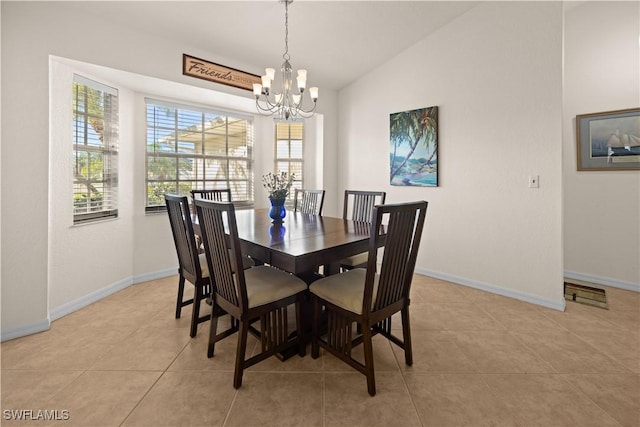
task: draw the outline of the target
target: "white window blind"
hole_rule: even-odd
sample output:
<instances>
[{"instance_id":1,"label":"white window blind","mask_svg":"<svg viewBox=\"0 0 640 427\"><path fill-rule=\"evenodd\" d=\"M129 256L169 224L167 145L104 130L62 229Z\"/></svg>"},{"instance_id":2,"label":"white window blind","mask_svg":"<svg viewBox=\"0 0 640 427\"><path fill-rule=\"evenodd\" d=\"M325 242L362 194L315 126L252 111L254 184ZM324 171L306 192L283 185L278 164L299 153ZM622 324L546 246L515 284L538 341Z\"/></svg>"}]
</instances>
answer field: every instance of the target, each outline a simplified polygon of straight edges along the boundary
<instances>
[{"instance_id":1,"label":"white window blind","mask_svg":"<svg viewBox=\"0 0 640 427\"><path fill-rule=\"evenodd\" d=\"M74 179L73 190L74 224L116 217L118 216L117 184L118 146L118 90L78 75L74 75L73 88L73 137L73 163Z\"/></svg>"},{"instance_id":2,"label":"white window blind","mask_svg":"<svg viewBox=\"0 0 640 427\"><path fill-rule=\"evenodd\" d=\"M293 202L294 188L303 189L303 164L304 122L300 121L275 121L275 170L277 173L284 172L296 174L287 200L289 204Z\"/></svg>"},{"instance_id":3,"label":"white window blind","mask_svg":"<svg viewBox=\"0 0 640 427\"><path fill-rule=\"evenodd\" d=\"M188 195L191 189L230 189L232 201L238 206L252 206L254 190L253 155L253 122L251 117L205 109L199 107L170 103L146 98L146 148L147 186L146 211L151 212L165 209L164 193Z\"/></svg>"}]
</instances>

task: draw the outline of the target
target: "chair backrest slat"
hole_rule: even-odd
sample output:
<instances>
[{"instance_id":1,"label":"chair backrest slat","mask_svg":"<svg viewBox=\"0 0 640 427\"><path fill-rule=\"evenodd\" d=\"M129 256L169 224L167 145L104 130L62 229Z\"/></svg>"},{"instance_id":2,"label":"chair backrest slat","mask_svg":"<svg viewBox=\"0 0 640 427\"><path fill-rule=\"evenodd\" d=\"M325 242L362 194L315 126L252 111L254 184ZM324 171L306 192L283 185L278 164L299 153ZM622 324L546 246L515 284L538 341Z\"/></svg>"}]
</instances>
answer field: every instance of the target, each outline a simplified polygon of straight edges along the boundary
<instances>
[{"instance_id":1,"label":"chair backrest slat","mask_svg":"<svg viewBox=\"0 0 640 427\"><path fill-rule=\"evenodd\" d=\"M243 265L234 207L231 202L217 202L200 199L196 199L195 204L210 272L215 286L215 293L229 303L235 306L240 310L246 310L248 305Z\"/></svg>"},{"instance_id":2,"label":"chair backrest slat","mask_svg":"<svg viewBox=\"0 0 640 427\"><path fill-rule=\"evenodd\" d=\"M381 309L409 295L411 283L425 220L428 202L424 201L398 204L375 206L373 215L374 219L371 226L371 236L365 293L364 310L372 307L371 301L373 296L373 281L377 260L377 249L381 238L385 239L382 263L379 273L379 281L377 294L372 311ZM386 218L386 225L382 224ZM384 229L384 233L379 232Z\"/></svg>"},{"instance_id":3,"label":"chair backrest slat","mask_svg":"<svg viewBox=\"0 0 640 427\"><path fill-rule=\"evenodd\" d=\"M343 212L343 219L350 219L354 221L371 223L372 219L373 209L375 205L380 205L385 203L386 196L386 192L380 191L366 191L346 190L345 192ZM351 204L351 215L349 218L349 207Z\"/></svg>"},{"instance_id":4,"label":"chair backrest slat","mask_svg":"<svg viewBox=\"0 0 640 427\"><path fill-rule=\"evenodd\" d=\"M195 207L194 203L196 199L201 199L217 201L228 202L232 202L231 195L231 189L198 189L196 190L192 190L190 191L192 203L192 212L196 213L195 212Z\"/></svg>"},{"instance_id":5,"label":"chair backrest slat","mask_svg":"<svg viewBox=\"0 0 640 427\"><path fill-rule=\"evenodd\" d=\"M188 200L186 196L180 196L172 194L165 194L165 200L166 204L180 268L182 273L191 283L201 276L201 267L199 262L198 253L189 206Z\"/></svg>"},{"instance_id":6,"label":"chair backrest slat","mask_svg":"<svg viewBox=\"0 0 640 427\"><path fill-rule=\"evenodd\" d=\"M294 212L298 212L306 214L321 215L323 206L325 190L314 190L294 189Z\"/></svg>"}]
</instances>

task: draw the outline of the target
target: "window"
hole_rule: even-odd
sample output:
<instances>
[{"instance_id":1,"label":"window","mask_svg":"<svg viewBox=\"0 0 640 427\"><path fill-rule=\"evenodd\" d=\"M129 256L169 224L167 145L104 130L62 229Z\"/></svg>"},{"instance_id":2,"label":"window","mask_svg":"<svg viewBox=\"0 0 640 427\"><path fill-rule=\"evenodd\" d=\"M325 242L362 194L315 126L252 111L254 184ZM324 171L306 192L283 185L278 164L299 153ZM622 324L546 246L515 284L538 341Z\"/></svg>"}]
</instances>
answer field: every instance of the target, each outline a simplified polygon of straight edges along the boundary
<instances>
[{"instance_id":1,"label":"window","mask_svg":"<svg viewBox=\"0 0 640 427\"><path fill-rule=\"evenodd\" d=\"M228 113L213 111L191 106L186 106L146 99L147 133L146 142L147 148L146 155L147 181L146 212L165 210L164 193L188 195L191 189L231 189L232 200L236 206L253 206L253 123L251 118Z\"/></svg>"},{"instance_id":2,"label":"window","mask_svg":"<svg viewBox=\"0 0 640 427\"><path fill-rule=\"evenodd\" d=\"M117 90L74 74L73 91L73 161L74 179L73 190L74 224L83 223L108 218L118 217L117 200L118 126L118 94Z\"/></svg>"},{"instance_id":3,"label":"window","mask_svg":"<svg viewBox=\"0 0 640 427\"><path fill-rule=\"evenodd\" d=\"M292 203L295 188L303 189L303 146L304 122L288 121L277 121L275 128L275 137L276 141L275 148L275 172L283 172L294 173L295 176L291 190L288 197L288 203Z\"/></svg>"}]
</instances>

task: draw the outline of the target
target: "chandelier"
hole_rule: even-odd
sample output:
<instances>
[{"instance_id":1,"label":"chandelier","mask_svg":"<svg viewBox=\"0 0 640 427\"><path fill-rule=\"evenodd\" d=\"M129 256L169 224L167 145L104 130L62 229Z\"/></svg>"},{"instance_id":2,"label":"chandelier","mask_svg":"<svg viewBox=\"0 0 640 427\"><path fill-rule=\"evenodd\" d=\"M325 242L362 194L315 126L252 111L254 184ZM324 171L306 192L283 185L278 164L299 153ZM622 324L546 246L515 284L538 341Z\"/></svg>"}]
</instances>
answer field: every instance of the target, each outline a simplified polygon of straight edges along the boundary
<instances>
[{"instance_id":1,"label":"chandelier","mask_svg":"<svg viewBox=\"0 0 640 427\"><path fill-rule=\"evenodd\" d=\"M285 5L285 51L283 55L284 62L281 67L281 85L280 92L271 91L275 76L275 70L272 68L266 68L265 73L261 78L263 84L253 83L253 92L256 99L256 107L259 112L266 115L276 115L280 118L286 120L298 118L309 118L313 115L317 105L318 93L318 87L309 87L309 93L313 106L307 109L303 108L303 96L305 91L306 85L307 70L301 69L297 71L296 83L293 82L293 71L290 62L290 56L288 52L288 6L294 0L278 0Z\"/></svg>"}]
</instances>

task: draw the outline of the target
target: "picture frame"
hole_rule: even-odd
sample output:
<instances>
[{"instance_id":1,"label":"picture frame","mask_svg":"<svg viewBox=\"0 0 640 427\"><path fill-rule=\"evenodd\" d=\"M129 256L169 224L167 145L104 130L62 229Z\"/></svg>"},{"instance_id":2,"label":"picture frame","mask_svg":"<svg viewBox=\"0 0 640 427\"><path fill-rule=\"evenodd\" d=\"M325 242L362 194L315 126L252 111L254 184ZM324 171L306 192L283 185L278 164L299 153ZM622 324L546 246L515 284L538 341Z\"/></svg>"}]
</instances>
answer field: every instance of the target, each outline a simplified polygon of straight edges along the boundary
<instances>
[{"instance_id":1,"label":"picture frame","mask_svg":"<svg viewBox=\"0 0 640 427\"><path fill-rule=\"evenodd\" d=\"M438 106L434 106L390 114L390 186L407 186L438 187L439 183L438 166Z\"/></svg>"},{"instance_id":2,"label":"picture frame","mask_svg":"<svg viewBox=\"0 0 640 427\"><path fill-rule=\"evenodd\" d=\"M628 109L576 115L577 165L577 171L634 170L640 170L640 108Z\"/></svg>"}]
</instances>

